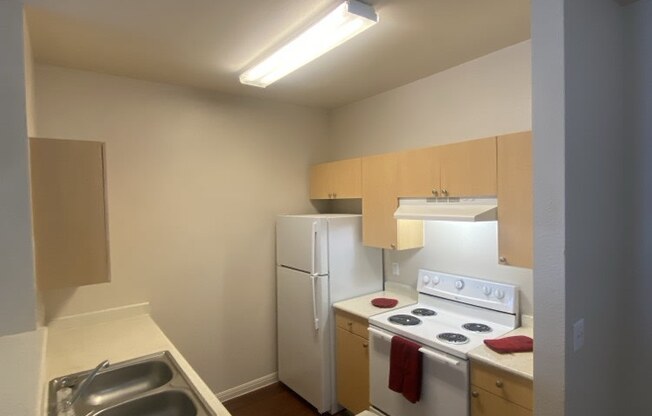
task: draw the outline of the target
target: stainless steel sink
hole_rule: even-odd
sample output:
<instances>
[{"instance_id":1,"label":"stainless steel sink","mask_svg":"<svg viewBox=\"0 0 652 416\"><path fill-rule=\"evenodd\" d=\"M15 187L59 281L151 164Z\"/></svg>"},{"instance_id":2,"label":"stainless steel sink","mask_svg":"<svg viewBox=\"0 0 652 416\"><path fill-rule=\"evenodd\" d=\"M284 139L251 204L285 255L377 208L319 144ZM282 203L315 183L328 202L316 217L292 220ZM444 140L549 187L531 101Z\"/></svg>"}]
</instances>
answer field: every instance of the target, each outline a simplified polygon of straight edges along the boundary
<instances>
[{"instance_id":1,"label":"stainless steel sink","mask_svg":"<svg viewBox=\"0 0 652 416\"><path fill-rule=\"evenodd\" d=\"M170 416L176 416L197 415L197 409L195 405L188 395L182 391L168 390L128 401L112 407L99 411L96 416L157 416L161 415Z\"/></svg>"},{"instance_id":2,"label":"stainless steel sink","mask_svg":"<svg viewBox=\"0 0 652 416\"><path fill-rule=\"evenodd\" d=\"M111 365L97 374L83 391L82 395L71 405L75 416L215 416L208 406L168 351L158 353ZM71 396L80 387L81 383L91 372L91 370L52 379L49 384L48 416L60 416L62 401Z\"/></svg>"}]
</instances>

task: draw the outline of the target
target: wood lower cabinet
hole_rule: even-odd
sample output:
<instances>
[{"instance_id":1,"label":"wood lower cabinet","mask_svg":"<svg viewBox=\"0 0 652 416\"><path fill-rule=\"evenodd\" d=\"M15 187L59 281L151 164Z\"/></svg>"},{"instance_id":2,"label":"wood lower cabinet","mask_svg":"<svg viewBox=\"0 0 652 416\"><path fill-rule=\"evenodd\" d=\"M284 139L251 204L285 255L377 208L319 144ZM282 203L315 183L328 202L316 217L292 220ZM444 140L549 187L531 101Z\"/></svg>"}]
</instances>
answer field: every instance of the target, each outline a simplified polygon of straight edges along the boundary
<instances>
[{"instance_id":1,"label":"wood lower cabinet","mask_svg":"<svg viewBox=\"0 0 652 416\"><path fill-rule=\"evenodd\" d=\"M356 158L326 163L318 164L311 167L310 176L310 199L349 199L362 197L361 158Z\"/></svg>"},{"instance_id":2,"label":"wood lower cabinet","mask_svg":"<svg viewBox=\"0 0 652 416\"><path fill-rule=\"evenodd\" d=\"M477 361L471 361L471 416L531 416L533 407L533 381Z\"/></svg>"},{"instance_id":3,"label":"wood lower cabinet","mask_svg":"<svg viewBox=\"0 0 652 416\"><path fill-rule=\"evenodd\" d=\"M337 398L339 403L344 407L355 414L359 413L369 408L369 346L367 330L368 322L363 319L337 310L336 315L336 368Z\"/></svg>"},{"instance_id":4,"label":"wood lower cabinet","mask_svg":"<svg viewBox=\"0 0 652 416\"><path fill-rule=\"evenodd\" d=\"M498 220L499 262L503 264L529 268L533 268L533 226L532 137L531 132L522 132L498 137L497 145L498 155L497 177L498 181Z\"/></svg>"},{"instance_id":5,"label":"wood lower cabinet","mask_svg":"<svg viewBox=\"0 0 652 416\"><path fill-rule=\"evenodd\" d=\"M424 242L423 235L423 222L412 220L396 220L393 215L398 206L398 171L399 153L390 153L374 156L365 157L362 161L362 187L363 243L367 246L399 250L423 247Z\"/></svg>"},{"instance_id":6,"label":"wood lower cabinet","mask_svg":"<svg viewBox=\"0 0 652 416\"><path fill-rule=\"evenodd\" d=\"M532 416L532 410L524 408L499 397L484 390L483 389L472 386L471 412L471 416Z\"/></svg>"},{"instance_id":7,"label":"wood lower cabinet","mask_svg":"<svg viewBox=\"0 0 652 416\"><path fill-rule=\"evenodd\" d=\"M106 205L105 162L104 144L100 142L31 138L30 146L31 184L35 255L35 264L38 287L44 289L78 286L106 282L110 280L107 210Z\"/></svg>"}]
</instances>

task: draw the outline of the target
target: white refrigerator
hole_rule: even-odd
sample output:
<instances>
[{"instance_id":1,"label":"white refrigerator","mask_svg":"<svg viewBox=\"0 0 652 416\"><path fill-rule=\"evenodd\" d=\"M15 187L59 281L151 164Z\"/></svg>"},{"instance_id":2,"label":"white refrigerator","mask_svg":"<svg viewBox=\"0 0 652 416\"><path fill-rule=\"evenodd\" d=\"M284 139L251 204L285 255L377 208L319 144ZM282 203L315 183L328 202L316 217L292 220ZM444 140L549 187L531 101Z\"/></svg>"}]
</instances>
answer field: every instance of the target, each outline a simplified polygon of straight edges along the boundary
<instances>
[{"instance_id":1,"label":"white refrigerator","mask_svg":"<svg viewBox=\"0 0 652 416\"><path fill-rule=\"evenodd\" d=\"M278 378L286 385L315 407L321 413L329 411L334 414L338 409L335 391L335 322L331 305L335 302L382 290L382 255L380 249L364 247L362 243L361 215L335 214L314 215L284 215L277 218L277 324L278 346Z\"/></svg>"}]
</instances>

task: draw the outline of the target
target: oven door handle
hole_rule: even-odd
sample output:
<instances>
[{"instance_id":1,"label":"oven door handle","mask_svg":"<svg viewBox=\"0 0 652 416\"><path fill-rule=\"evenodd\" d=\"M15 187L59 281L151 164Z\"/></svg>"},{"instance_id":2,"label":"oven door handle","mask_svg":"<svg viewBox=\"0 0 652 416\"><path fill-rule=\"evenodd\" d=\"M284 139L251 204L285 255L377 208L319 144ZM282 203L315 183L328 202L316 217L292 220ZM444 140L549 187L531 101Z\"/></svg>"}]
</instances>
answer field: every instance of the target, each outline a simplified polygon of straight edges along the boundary
<instances>
[{"instance_id":1,"label":"oven door handle","mask_svg":"<svg viewBox=\"0 0 652 416\"><path fill-rule=\"evenodd\" d=\"M419 351L428 357L432 358L438 361L454 366L459 366L460 362L459 360L456 360L449 357L445 355L423 348L420 348Z\"/></svg>"},{"instance_id":2,"label":"oven door handle","mask_svg":"<svg viewBox=\"0 0 652 416\"><path fill-rule=\"evenodd\" d=\"M368 328L368 332L372 334L380 337L388 341L391 341L393 337L394 336L383 331L370 326Z\"/></svg>"},{"instance_id":3,"label":"oven door handle","mask_svg":"<svg viewBox=\"0 0 652 416\"><path fill-rule=\"evenodd\" d=\"M428 357L444 363L454 366L459 366L460 361L451 358L443 354L435 352L425 348L420 348L419 351ZM393 335L381 330L375 328L370 326L367 331L372 334L380 337L390 342L393 336Z\"/></svg>"}]
</instances>

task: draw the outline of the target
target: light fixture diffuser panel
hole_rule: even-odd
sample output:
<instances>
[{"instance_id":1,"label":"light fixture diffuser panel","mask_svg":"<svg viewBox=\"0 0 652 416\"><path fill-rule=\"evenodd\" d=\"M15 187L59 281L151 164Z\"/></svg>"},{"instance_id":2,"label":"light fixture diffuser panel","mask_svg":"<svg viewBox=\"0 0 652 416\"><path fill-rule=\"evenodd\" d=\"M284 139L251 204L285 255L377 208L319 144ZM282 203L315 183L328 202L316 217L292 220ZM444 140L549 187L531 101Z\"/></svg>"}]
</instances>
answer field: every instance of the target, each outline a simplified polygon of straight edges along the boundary
<instances>
[{"instance_id":1,"label":"light fixture diffuser panel","mask_svg":"<svg viewBox=\"0 0 652 416\"><path fill-rule=\"evenodd\" d=\"M355 0L350 0L342 3L326 16L262 61L240 75L240 83L264 88L283 77L357 35L377 23L378 19L374 9L370 6Z\"/></svg>"}]
</instances>

